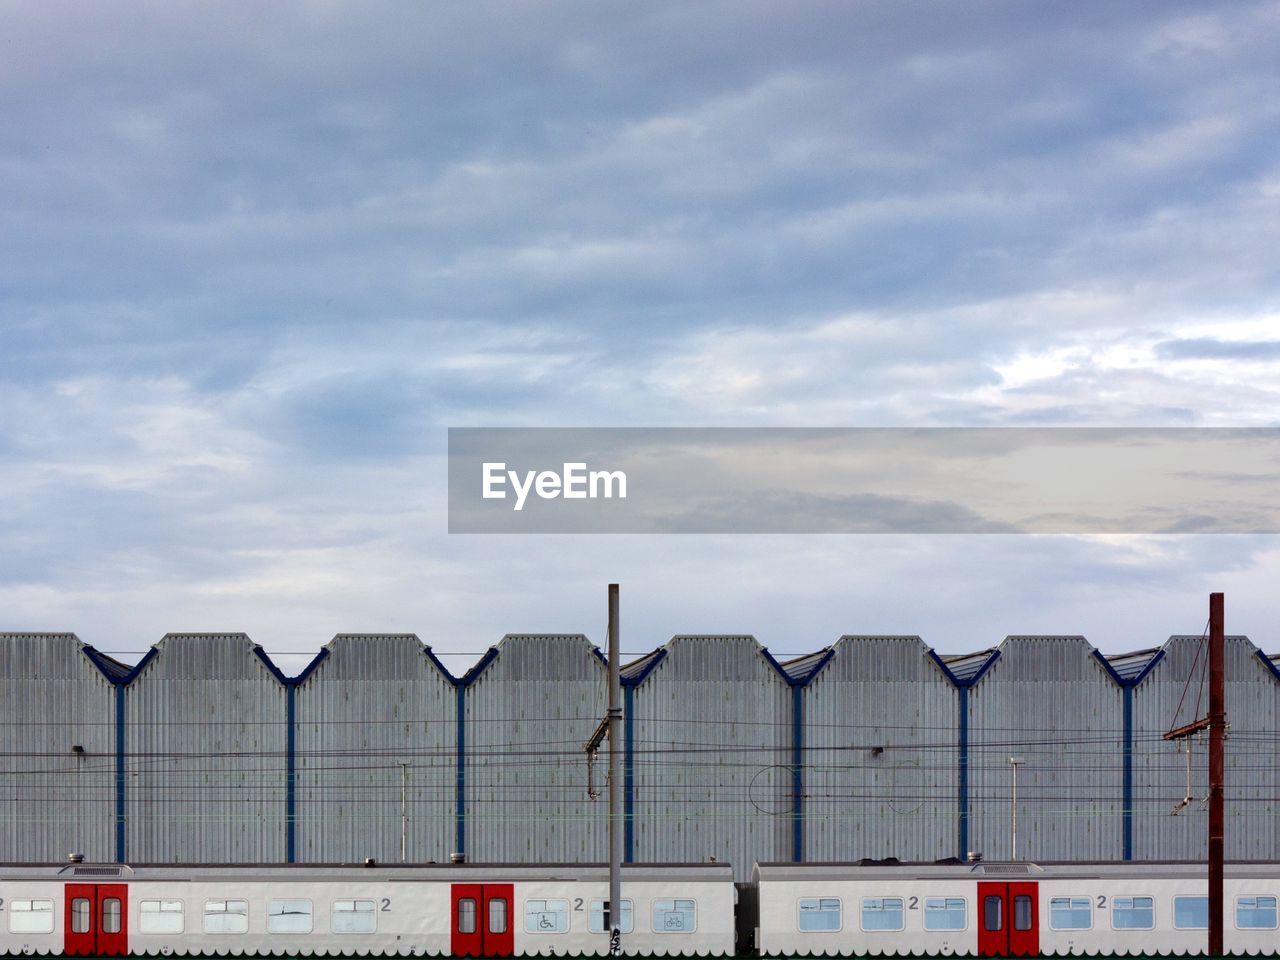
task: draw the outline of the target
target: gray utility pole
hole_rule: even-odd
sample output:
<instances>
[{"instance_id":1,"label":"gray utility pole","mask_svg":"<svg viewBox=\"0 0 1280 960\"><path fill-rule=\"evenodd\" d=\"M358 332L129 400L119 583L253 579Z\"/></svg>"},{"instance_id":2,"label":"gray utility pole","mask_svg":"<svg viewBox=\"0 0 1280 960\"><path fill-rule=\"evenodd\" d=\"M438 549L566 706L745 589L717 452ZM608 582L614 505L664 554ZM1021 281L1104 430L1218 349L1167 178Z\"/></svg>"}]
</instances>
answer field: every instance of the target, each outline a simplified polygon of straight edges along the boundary
<instances>
[{"instance_id":1,"label":"gray utility pole","mask_svg":"<svg viewBox=\"0 0 1280 960\"><path fill-rule=\"evenodd\" d=\"M1209 951L1210 956L1223 956L1224 917L1224 737L1226 726L1225 687L1225 668L1224 593L1211 593L1210 599L1209 673L1210 677L1209 710L1209 814L1208 861Z\"/></svg>"},{"instance_id":2,"label":"gray utility pole","mask_svg":"<svg viewBox=\"0 0 1280 960\"><path fill-rule=\"evenodd\" d=\"M609 750L608 802L609 892L608 907L605 914L607 927L610 931L609 954L613 957L621 956L621 868L623 837L624 830L621 805L621 751L619 747L619 730L621 714L619 584L610 584L608 588L608 711L607 715Z\"/></svg>"}]
</instances>

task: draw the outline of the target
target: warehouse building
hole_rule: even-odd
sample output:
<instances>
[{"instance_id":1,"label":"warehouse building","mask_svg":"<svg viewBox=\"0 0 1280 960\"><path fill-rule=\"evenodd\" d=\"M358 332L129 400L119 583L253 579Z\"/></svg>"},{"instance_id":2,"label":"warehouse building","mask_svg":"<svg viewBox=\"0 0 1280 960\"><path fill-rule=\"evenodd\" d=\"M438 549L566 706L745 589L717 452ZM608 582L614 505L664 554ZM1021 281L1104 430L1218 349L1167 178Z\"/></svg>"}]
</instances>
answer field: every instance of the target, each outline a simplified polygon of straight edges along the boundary
<instances>
[{"instance_id":1,"label":"warehouse building","mask_svg":"<svg viewBox=\"0 0 1280 960\"><path fill-rule=\"evenodd\" d=\"M67 634L0 634L0 862L48 862L76 853L99 862L445 862L458 853L473 861L546 862L598 861L606 857L606 762L583 751L605 712L607 671L600 651L583 635L507 635L461 676L452 675L415 635L337 635L297 676L288 676L245 634L169 634L135 664L121 663ZM679 636L623 667L623 783L626 857L631 862L726 861L745 879L753 861L934 860L979 851L990 858L1059 860L1189 859L1205 855L1207 741L1167 742L1161 735L1206 713L1203 638L1182 636L1134 654L1104 656L1080 636L1014 636L975 654L940 654L916 636L847 636L811 654L780 662L751 636ZM1280 668L1243 636L1227 639L1227 857L1276 860Z\"/></svg>"},{"instance_id":2,"label":"warehouse building","mask_svg":"<svg viewBox=\"0 0 1280 960\"><path fill-rule=\"evenodd\" d=\"M440 858L440 851L452 849L456 816L457 693L454 680L416 635L341 635L334 638L295 680L280 679L292 704L292 721L285 731L285 804L283 812L287 862L352 863L371 857L381 862L420 862ZM294 776L291 788L287 762L292 754ZM291 729L294 739L291 749L286 739Z\"/></svg>"}]
</instances>

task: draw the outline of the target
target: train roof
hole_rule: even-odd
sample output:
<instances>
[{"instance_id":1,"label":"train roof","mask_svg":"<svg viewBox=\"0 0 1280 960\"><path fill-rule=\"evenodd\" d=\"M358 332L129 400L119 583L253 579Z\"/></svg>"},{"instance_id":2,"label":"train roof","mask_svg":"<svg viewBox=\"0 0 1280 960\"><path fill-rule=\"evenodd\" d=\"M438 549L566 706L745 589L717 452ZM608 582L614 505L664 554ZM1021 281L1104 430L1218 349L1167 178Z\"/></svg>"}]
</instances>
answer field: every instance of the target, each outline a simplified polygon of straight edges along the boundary
<instances>
[{"instance_id":1,"label":"train roof","mask_svg":"<svg viewBox=\"0 0 1280 960\"><path fill-rule=\"evenodd\" d=\"M1009 862L981 861L976 863L963 862L935 863L834 862L830 863L756 863L752 880L774 882L822 879L839 880L878 879L954 879L958 877L1047 879L1068 878L1120 879L1136 876L1147 878L1169 878L1208 877L1205 861L1116 861L1095 863L1079 862ZM1261 879L1280 879L1280 862L1236 861L1224 864L1225 877L1245 877Z\"/></svg>"},{"instance_id":2,"label":"train roof","mask_svg":"<svg viewBox=\"0 0 1280 960\"><path fill-rule=\"evenodd\" d=\"M31 864L0 864L0 879L93 881L166 879L239 880L342 880L499 882L509 880L561 880L575 882L608 882L608 864L543 863L539 864L478 863L372 864L105 864L75 863ZM623 864L622 875L628 881L655 881L688 880L732 882L732 865L725 863L688 863L684 864Z\"/></svg>"}]
</instances>

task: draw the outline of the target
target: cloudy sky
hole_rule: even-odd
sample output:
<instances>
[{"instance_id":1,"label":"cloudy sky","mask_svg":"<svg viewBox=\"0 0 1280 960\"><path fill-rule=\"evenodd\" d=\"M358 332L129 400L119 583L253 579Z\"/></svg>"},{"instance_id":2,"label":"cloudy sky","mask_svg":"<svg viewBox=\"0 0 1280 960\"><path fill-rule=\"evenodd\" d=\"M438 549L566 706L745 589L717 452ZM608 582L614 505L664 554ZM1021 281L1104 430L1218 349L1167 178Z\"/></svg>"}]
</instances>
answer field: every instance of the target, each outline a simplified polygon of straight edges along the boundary
<instances>
[{"instance_id":1,"label":"cloudy sky","mask_svg":"<svg viewBox=\"0 0 1280 960\"><path fill-rule=\"evenodd\" d=\"M988 647L1010 632L1083 633L1105 651L1139 648L1203 628L1210 589L1227 591L1228 628L1279 652L1277 537L865 536L448 536L445 527L447 426L1279 426L1280 414L1280 3L1268 2L886 3L469 3L77 4L31 0L0 7L0 630L71 630L103 650L141 651L167 631L244 630L271 652L313 651L337 631L414 631L442 652L480 651L509 631L579 631L602 640L607 581L623 583L624 648L643 652L682 632L752 632L778 654L815 650L844 633L915 632L944 653Z\"/></svg>"}]
</instances>

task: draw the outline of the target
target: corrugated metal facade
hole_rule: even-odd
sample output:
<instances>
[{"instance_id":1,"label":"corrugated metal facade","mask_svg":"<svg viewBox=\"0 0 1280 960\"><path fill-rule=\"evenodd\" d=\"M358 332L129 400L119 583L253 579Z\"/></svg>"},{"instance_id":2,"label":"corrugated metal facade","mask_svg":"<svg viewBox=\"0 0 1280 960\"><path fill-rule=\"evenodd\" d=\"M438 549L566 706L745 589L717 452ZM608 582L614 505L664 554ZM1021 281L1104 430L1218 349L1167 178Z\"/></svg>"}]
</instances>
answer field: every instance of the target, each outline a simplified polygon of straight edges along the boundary
<instances>
[{"instance_id":1,"label":"corrugated metal facade","mask_svg":"<svg viewBox=\"0 0 1280 960\"><path fill-rule=\"evenodd\" d=\"M275 862L285 860L287 715L285 686L255 651L255 646L245 634L167 634L156 646L156 652L126 688L125 703L127 746L127 859L136 862Z\"/></svg>"},{"instance_id":2,"label":"corrugated metal facade","mask_svg":"<svg viewBox=\"0 0 1280 960\"><path fill-rule=\"evenodd\" d=\"M1009 859L1012 851L1012 758L1017 759L1017 851L1019 859L1046 860L1119 859L1122 848L1123 753L1123 692L1083 637L1058 637L1008 637L998 648L999 656L969 693L969 776L972 816L969 846L989 859Z\"/></svg>"},{"instance_id":3,"label":"corrugated metal facade","mask_svg":"<svg viewBox=\"0 0 1280 960\"><path fill-rule=\"evenodd\" d=\"M1192 722L1208 713L1207 656L1200 637L1173 637L1163 648L1164 656L1135 691L1134 809L1135 855L1137 859L1201 858L1207 852L1207 765L1208 731L1180 743L1162 741L1161 732ZM1230 727L1226 744L1225 827L1226 856L1230 859L1277 859L1280 855L1277 828L1278 755L1280 747L1280 686L1271 668L1247 637L1228 636L1225 650L1226 700ZM1187 743L1191 748L1191 802L1174 817L1170 814L1187 793Z\"/></svg>"},{"instance_id":4,"label":"corrugated metal facade","mask_svg":"<svg viewBox=\"0 0 1280 960\"><path fill-rule=\"evenodd\" d=\"M508 635L498 644L493 655L465 681L465 717L466 853L471 861L548 862L598 862L607 858L606 754L602 751L593 775L601 797L595 801L588 799L588 772L583 747L606 713L606 666L585 635Z\"/></svg>"},{"instance_id":5,"label":"corrugated metal facade","mask_svg":"<svg viewBox=\"0 0 1280 960\"><path fill-rule=\"evenodd\" d=\"M456 696L453 682L415 635L338 635L294 690L296 733L296 792L295 805L296 859L300 862L360 862L370 857L387 864L400 861L403 852L409 862L447 862L455 840Z\"/></svg>"},{"instance_id":6,"label":"corrugated metal facade","mask_svg":"<svg viewBox=\"0 0 1280 960\"><path fill-rule=\"evenodd\" d=\"M893 857L915 860L931 860L954 855L957 850L957 690L920 637L846 637L841 639L804 691L804 771L805 785L803 854L808 861L830 861Z\"/></svg>"},{"instance_id":7,"label":"corrugated metal facade","mask_svg":"<svg viewBox=\"0 0 1280 960\"><path fill-rule=\"evenodd\" d=\"M641 862L717 861L733 863L738 880L749 879L752 860L790 860L792 819L791 692L786 679L752 636L688 637L673 638L666 646L666 654L632 693L633 714L631 718L634 795L634 861Z\"/></svg>"},{"instance_id":8,"label":"corrugated metal facade","mask_svg":"<svg viewBox=\"0 0 1280 960\"><path fill-rule=\"evenodd\" d=\"M605 854L604 800L587 800L587 765L581 748L605 713L603 659L581 635L509 635L462 678L451 677L414 635L338 636L299 678L286 679L245 635L168 635L134 668L110 661L69 634L0 634L0 801L0 860L51 860L78 851L93 860L250 862L399 860L402 770L406 787L406 859L438 862L464 847L472 862L601 860ZM1018 765L1018 854L1033 859L1187 859L1205 852L1206 735L1193 740L1191 805L1169 816L1187 791L1185 753L1160 735L1206 712L1201 637L1174 637L1160 648L1102 659L1081 637L1013 637L983 653L938 658L916 637L846 637L831 647L780 665L751 637L679 637L624 669L629 851L636 862L730 861L744 878L755 860L946 857L973 848L993 860L1011 855L1011 755ZM1228 640L1228 856L1280 859L1276 796L1280 786L1280 673L1245 637ZM592 775L597 790L606 790L603 752Z\"/></svg>"},{"instance_id":9,"label":"corrugated metal facade","mask_svg":"<svg viewBox=\"0 0 1280 960\"><path fill-rule=\"evenodd\" d=\"M73 851L98 860L114 859L115 727L114 686L82 652L82 643L72 634L0 634L0 792L0 861L63 860Z\"/></svg>"}]
</instances>

